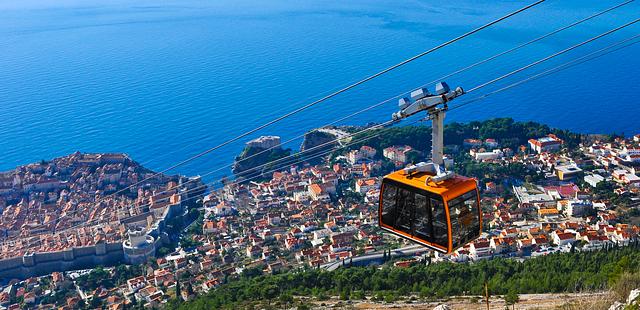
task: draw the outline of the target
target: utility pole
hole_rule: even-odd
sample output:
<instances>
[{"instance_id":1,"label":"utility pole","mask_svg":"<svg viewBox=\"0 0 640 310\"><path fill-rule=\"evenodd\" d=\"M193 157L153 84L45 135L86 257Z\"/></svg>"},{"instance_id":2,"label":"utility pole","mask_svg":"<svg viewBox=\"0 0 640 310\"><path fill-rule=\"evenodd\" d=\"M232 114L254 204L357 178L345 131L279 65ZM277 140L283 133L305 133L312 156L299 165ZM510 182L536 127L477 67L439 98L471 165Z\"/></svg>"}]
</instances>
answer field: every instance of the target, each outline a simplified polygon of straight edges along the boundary
<instances>
[{"instance_id":1,"label":"utility pole","mask_svg":"<svg viewBox=\"0 0 640 310\"><path fill-rule=\"evenodd\" d=\"M489 295L488 288L488 284L485 280L484 286L485 290L485 298L486 302L487 310L490 310Z\"/></svg>"}]
</instances>

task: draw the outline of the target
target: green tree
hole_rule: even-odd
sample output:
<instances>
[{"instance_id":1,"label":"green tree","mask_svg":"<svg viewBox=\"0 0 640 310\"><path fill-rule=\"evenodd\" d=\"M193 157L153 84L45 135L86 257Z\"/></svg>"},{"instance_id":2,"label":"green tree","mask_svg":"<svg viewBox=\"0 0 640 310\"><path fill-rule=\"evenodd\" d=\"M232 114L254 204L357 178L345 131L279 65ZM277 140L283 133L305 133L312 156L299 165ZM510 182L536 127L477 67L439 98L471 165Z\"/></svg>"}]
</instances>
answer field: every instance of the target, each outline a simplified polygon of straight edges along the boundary
<instances>
[{"instance_id":1,"label":"green tree","mask_svg":"<svg viewBox=\"0 0 640 310\"><path fill-rule=\"evenodd\" d=\"M519 296L516 290L512 288L508 292L505 296L504 298L507 305L508 306L512 306L514 310L515 308L515 304L516 304L520 301Z\"/></svg>"},{"instance_id":2,"label":"green tree","mask_svg":"<svg viewBox=\"0 0 640 310\"><path fill-rule=\"evenodd\" d=\"M176 298L180 304L181 300L182 302L181 292L181 288L180 281L178 280L176 280L175 290Z\"/></svg>"},{"instance_id":3,"label":"green tree","mask_svg":"<svg viewBox=\"0 0 640 310\"><path fill-rule=\"evenodd\" d=\"M286 308L291 302L292 304L294 300L293 298L290 294L281 294L279 298L280 303L284 304Z\"/></svg>"},{"instance_id":4,"label":"green tree","mask_svg":"<svg viewBox=\"0 0 640 310\"><path fill-rule=\"evenodd\" d=\"M340 299L343 300L349 300L350 296L350 294L349 290L345 288L346 289L343 289L340 293Z\"/></svg>"},{"instance_id":5,"label":"green tree","mask_svg":"<svg viewBox=\"0 0 640 310\"><path fill-rule=\"evenodd\" d=\"M591 252L559 253L522 261L506 259L496 259L468 264L440 263L428 265L420 264L406 268L396 268L388 265L381 268L369 267L353 267L341 268L333 271L311 268L294 272L286 272L274 275L260 275L231 277L228 282L220 286L208 294L180 306L181 309L240 308L255 302L267 300L271 301L284 295L299 296L316 296L317 300L325 300L329 294L352 299L359 298L360 292L373 292L374 299L378 301L394 300L400 297L411 296L417 293L423 298L437 297L441 299L460 294L475 296L483 296L485 280L489 285L493 295L505 295L505 300L511 305L517 303L517 294L538 293L554 293L601 290L609 287L623 294L633 287L637 287L633 279L638 276L630 273L640 270L640 249L633 246Z\"/></svg>"},{"instance_id":6,"label":"green tree","mask_svg":"<svg viewBox=\"0 0 640 310\"><path fill-rule=\"evenodd\" d=\"M387 292L384 297L384 301L387 303L392 303L396 301L397 299L393 292Z\"/></svg>"}]
</instances>

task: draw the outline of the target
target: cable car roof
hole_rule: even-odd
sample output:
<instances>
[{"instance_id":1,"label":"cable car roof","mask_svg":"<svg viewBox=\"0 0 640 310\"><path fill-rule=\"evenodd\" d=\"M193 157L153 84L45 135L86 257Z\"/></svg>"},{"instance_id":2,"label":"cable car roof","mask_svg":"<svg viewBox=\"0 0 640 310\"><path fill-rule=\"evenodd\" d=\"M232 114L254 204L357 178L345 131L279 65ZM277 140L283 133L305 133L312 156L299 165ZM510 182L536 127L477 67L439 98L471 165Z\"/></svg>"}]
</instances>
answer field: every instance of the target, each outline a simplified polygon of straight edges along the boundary
<instances>
[{"instance_id":1,"label":"cable car roof","mask_svg":"<svg viewBox=\"0 0 640 310\"><path fill-rule=\"evenodd\" d=\"M412 187L422 189L442 196L447 200L451 199L463 194L472 189L476 188L476 182L474 179L458 175L457 174L450 178L441 182L436 185L431 182L427 186L426 181L430 174L423 172L412 173L411 175L407 175L403 170L398 170L384 177Z\"/></svg>"}]
</instances>

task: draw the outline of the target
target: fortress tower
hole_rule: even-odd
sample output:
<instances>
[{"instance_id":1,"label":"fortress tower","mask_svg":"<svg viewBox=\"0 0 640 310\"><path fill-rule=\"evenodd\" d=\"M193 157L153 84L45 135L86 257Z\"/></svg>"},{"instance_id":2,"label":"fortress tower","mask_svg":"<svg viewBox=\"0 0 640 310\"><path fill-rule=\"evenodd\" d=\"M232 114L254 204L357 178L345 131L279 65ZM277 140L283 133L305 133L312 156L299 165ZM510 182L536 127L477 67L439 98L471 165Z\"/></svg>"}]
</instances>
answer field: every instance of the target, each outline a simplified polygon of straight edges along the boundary
<instances>
[{"instance_id":1,"label":"fortress tower","mask_svg":"<svg viewBox=\"0 0 640 310\"><path fill-rule=\"evenodd\" d=\"M141 264L147 261L148 258L155 256L155 247L154 238L146 233L144 229L138 226L137 228L129 229L128 234L128 239L123 242L124 258L128 264Z\"/></svg>"}]
</instances>

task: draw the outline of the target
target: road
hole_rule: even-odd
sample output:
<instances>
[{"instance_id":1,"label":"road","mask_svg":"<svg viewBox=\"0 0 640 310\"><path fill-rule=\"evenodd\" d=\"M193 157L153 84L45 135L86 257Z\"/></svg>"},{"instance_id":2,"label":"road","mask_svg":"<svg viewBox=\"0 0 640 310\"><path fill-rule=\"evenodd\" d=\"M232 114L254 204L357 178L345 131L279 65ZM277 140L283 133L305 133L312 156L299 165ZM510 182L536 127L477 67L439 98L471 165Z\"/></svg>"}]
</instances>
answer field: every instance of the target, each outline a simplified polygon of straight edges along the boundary
<instances>
[{"instance_id":1,"label":"road","mask_svg":"<svg viewBox=\"0 0 640 310\"><path fill-rule=\"evenodd\" d=\"M382 261L384 256L383 251L377 251L370 253L356 256L349 260L345 260L345 264L362 265L369 265L371 262ZM401 257L412 256L419 252L424 252L429 250L423 246L417 245L413 245L411 246L405 247L397 249L391 251L391 257ZM320 266L329 271L335 270L342 266L343 262L341 261L334 262L330 262Z\"/></svg>"},{"instance_id":2,"label":"road","mask_svg":"<svg viewBox=\"0 0 640 310\"><path fill-rule=\"evenodd\" d=\"M339 129L323 128L319 128L321 129L317 129L317 131L322 132L324 132L335 136L338 141L339 144L342 145L346 143L350 141L345 141L344 138L349 137L351 134L345 131Z\"/></svg>"}]
</instances>

